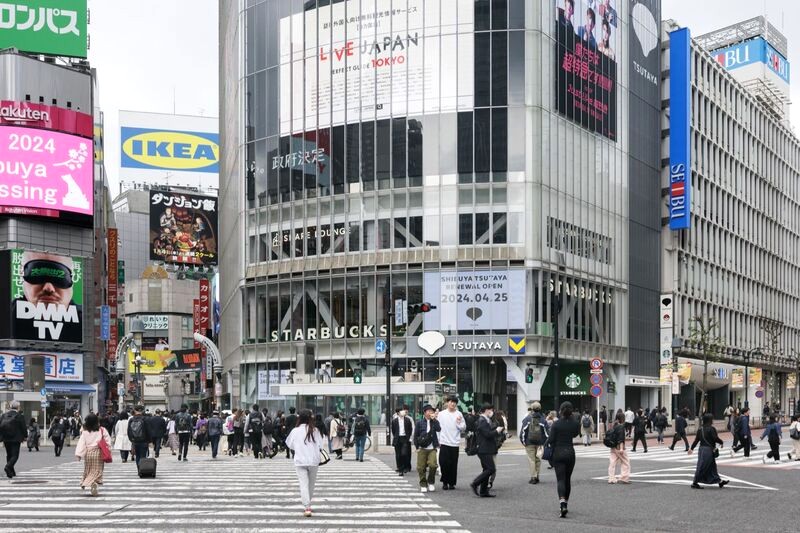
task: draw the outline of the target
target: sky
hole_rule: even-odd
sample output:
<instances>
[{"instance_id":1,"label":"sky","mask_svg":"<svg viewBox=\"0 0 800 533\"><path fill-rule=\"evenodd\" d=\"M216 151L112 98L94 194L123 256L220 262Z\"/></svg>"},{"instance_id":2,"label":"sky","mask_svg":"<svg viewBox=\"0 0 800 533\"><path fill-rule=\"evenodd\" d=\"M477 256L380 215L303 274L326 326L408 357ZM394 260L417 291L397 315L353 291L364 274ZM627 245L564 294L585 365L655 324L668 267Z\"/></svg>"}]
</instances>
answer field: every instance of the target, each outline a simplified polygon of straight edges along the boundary
<instances>
[{"instance_id":1,"label":"sky","mask_svg":"<svg viewBox=\"0 0 800 533\"><path fill-rule=\"evenodd\" d=\"M119 110L128 110L218 117L218 0L89 0L90 20L89 30L90 42L89 58L91 66L97 69L100 108L104 112L106 169L113 198L119 193Z\"/></svg>"},{"instance_id":2,"label":"sky","mask_svg":"<svg viewBox=\"0 0 800 533\"><path fill-rule=\"evenodd\" d=\"M90 63L98 72L100 105L105 115L106 167L113 197L118 193L119 155L119 132L118 115L120 110L129 110L211 116L218 117L218 45L217 0L89 0L90 16ZM765 13L771 23L787 37L789 44L789 60L796 59L800 65L800 26L792 26L791 21L800 19L800 2L773 0L662 0L662 18L676 20L680 25L690 27L695 36ZM800 124L800 80L793 80L792 101L797 102L792 111L792 124Z\"/></svg>"}]
</instances>

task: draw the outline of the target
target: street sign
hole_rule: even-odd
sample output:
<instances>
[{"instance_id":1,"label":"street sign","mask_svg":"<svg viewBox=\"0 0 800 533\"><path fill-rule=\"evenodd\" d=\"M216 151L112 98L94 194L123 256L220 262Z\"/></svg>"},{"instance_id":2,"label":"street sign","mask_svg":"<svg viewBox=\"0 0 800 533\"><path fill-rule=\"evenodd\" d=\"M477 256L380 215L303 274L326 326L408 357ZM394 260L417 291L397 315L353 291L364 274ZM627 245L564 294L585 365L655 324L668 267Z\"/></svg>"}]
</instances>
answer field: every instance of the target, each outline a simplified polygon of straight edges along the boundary
<instances>
[{"instance_id":1,"label":"street sign","mask_svg":"<svg viewBox=\"0 0 800 533\"><path fill-rule=\"evenodd\" d=\"M120 382L118 382L117 385L117 392L118 396L124 396L125 392L124 384Z\"/></svg>"},{"instance_id":2,"label":"street sign","mask_svg":"<svg viewBox=\"0 0 800 533\"><path fill-rule=\"evenodd\" d=\"M602 389L603 388L598 385L594 385L590 388L590 392L591 396L595 398L599 398L602 394Z\"/></svg>"},{"instance_id":3,"label":"street sign","mask_svg":"<svg viewBox=\"0 0 800 533\"><path fill-rule=\"evenodd\" d=\"M764 395L764 391L762 390L758 390L755 392L755 396L758 398L762 398Z\"/></svg>"},{"instance_id":4,"label":"street sign","mask_svg":"<svg viewBox=\"0 0 800 533\"><path fill-rule=\"evenodd\" d=\"M590 377L590 383L593 385L601 385L603 381L603 379L602 374L597 373L593 373Z\"/></svg>"},{"instance_id":5,"label":"street sign","mask_svg":"<svg viewBox=\"0 0 800 533\"><path fill-rule=\"evenodd\" d=\"M604 364L602 360L602 359L595 357L590 362L590 369L594 370L598 370L602 369Z\"/></svg>"},{"instance_id":6,"label":"street sign","mask_svg":"<svg viewBox=\"0 0 800 533\"><path fill-rule=\"evenodd\" d=\"M40 391L41 396L46 397L47 393L47 389L46 388L42 388Z\"/></svg>"},{"instance_id":7,"label":"street sign","mask_svg":"<svg viewBox=\"0 0 800 533\"><path fill-rule=\"evenodd\" d=\"M40 403L42 408L45 408L49 406L49 404L47 400L46 399L42 399Z\"/></svg>"},{"instance_id":8,"label":"street sign","mask_svg":"<svg viewBox=\"0 0 800 533\"><path fill-rule=\"evenodd\" d=\"M386 343L387 342L382 339L377 339L375 345L376 353L381 354L386 352L387 347Z\"/></svg>"},{"instance_id":9,"label":"street sign","mask_svg":"<svg viewBox=\"0 0 800 533\"><path fill-rule=\"evenodd\" d=\"M595 374L603 375L603 370L601 369L590 369L590 373L594 375Z\"/></svg>"}]
</instances>

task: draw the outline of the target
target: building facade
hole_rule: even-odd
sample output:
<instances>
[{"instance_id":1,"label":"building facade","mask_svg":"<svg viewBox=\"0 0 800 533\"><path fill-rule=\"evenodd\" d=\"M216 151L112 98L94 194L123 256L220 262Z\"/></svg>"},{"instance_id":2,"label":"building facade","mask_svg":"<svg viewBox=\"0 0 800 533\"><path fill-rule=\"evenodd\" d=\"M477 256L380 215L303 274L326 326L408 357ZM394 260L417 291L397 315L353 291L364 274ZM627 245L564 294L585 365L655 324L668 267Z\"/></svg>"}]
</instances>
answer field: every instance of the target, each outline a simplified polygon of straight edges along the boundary
<instances>
[{"instance_id":1,"label":"building facade","mask_svg":"<svg viewBox=\"0 0 800 533\"><path fill-rule=\"evenodd\" d=\"M424 401L440 401L444 393L456 392L464 409L490 400L519 422L533 399L553 408L555 393L586 409L595 408L589 362L596 357L605 362L599 384L600 402L612 408L658 403L658 329L660 218L660 61L659 2L501 1L343 1L294 2L268 1L220 2L220 173L220 254L222 327L219 340L234 403L294 404L349 412L363 405L377 422L386 406L386 364L376 340L386 339L391 321L391 407L404 402L417 412ZM554 378L554 331L558 331L559 378ZM429 313L414 312L422 301L437 307Z\"/></svg>"}]
</instances>

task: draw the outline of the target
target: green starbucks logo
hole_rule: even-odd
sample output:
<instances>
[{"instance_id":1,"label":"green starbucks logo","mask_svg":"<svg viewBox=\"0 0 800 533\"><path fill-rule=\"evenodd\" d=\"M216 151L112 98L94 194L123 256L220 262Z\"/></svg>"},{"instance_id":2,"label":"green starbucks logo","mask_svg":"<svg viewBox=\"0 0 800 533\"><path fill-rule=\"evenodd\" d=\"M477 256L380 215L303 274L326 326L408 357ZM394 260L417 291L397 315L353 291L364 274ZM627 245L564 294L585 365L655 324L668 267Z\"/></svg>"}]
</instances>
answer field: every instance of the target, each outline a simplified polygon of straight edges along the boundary
<instances>
[{"instance_id":1,"label":"green starbucks logo","mask_svg":"<svg viewBox=\"0 0 800 533\"><path fill-rule=\"evenodd\" d=\"M571 389L575 389L580 386L581 382L581 378L573 373L566 377L565 382L566 386Z\"/></svg>"}]
</instances>

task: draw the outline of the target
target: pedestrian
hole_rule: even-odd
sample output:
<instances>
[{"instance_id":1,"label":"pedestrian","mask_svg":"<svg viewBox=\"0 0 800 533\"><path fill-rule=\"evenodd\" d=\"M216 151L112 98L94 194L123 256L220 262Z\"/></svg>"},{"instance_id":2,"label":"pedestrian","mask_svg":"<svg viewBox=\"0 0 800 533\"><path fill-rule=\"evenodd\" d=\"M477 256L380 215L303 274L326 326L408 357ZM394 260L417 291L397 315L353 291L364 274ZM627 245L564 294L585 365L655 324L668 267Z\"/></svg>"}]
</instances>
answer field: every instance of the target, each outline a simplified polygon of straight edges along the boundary
<instances>
[{"instance_id":1,"label":"pedestrian","mask_svg":"<svg viewBox=\"0 0 800 533\"><path fill-rule=\"evenodd\" d=\"M365 408L359 408L356 415L353 420L352 427L352 432L354 439L356 459L354 460L364 462L365 445L367 437L371 435L371 429L369 421L365 414Z\"/></svg>"},{"instance_id":2,"label":"pedestrian","mask_svg":"<svg viewBox=\"0 0 800 533\"><path fill-rule=\"evenodd\" d=\"M226 417L223 427L223 433L227 439L227 454L232 457L236 451L235 435L234 426L234 417L237 409L233 409Z\"/></svg>"},{"instance_id":3,"label":"pedestrian","mask_svg":"<svg viewBox=\"0 0 800 533\"><path fill-rule=\"evenodd\" d=\"M626 420L624 414L617 414L616 419L611 431L607 437L608 443L611 444L610 451L608 471L608 484L614 484L619 483L630 484L630 461L627 453L625 444L626 432ZM616 474L617 463L621 466L619 475Z\"/></svg>"},{"instance_id":4,"label":"pedestrian","mask_svg":"<svg viewBox=\"0 0 800 533\"><path fill-rule=\"evenodd\" d=\"M656 415L654 422L654 426L656 430L657 434L657 442L662 445L664 444L664 432L668 425L668 420L666 414L666 408L662 407Z\"/></svg>"},{"instance_id":5,"label":"pedestrian","mask_svg":"<svg viewBox=\"0 0 800 533\"><path fill-rule=\"evenodd\" d=\"M588 410L584 410L584 413L581 418L581 432L584 446L591 446L592 435L594 431L594 426L593 421L590 415Z\"/></svg>"},{"instance_id":6,"label":"pedestrian","mask_svg":"<svg viewBox=\"0 0 800 533\"><path fill-rule=\"evenodd\" d=\"M458 464L462 432L466 430L466 424L463 414L457 409L458 398L452 395L446 398L446 409L438 414L437 419L441 429L439 435L439 462L441 469L441 479L443 486L443 490L454 490L457 482Z\"/></svg>"},{"instance_id":7,"label":"pedestrian","mask_svg":"<svg viewBox=\"0 0 800 533\"><path fill-rule=\"evenodd\" d=\"M20 404L18 400L13 400L10 405L10 409L0 417L0 437L6 449L6 463L4 470L8 478L10 479L16 476L15 465L18 460L21 443L27 441L27 428L25 422L24 417L20 412Z\"/></svg>"},{"instance_id":8,"label":"pedestrian","mask_svg":"<svg viewBox=\"0 0 800 533\"><path fill-rule=\"evenodd\" d=\"M344 441L347 429L345 424L341 419L341 413L336 412L331 422L331 445L332 450L336 455L337 460L343 460L343 453Z\"/></svg>"},{"instance_id":9,"label":"pedestrian","mask_svg":"<svg viewBox=\"0 0 800 533\"><path fill-rule=\"evenodd\" d=\"M144 408L141 406L134 407L133 416L128 419L127 435L129 440L132 444L134 451L135 461L137 468L141 460L148 457L149 451L149 442L151 441L146 421L143 415Z\"/></svg>"},{"instance_id":10,"label":"pedestrian","mask_svg":"<svg viewBox=\"0 0 800 533\"><path fill-rule=\"evenodd\" d=\"M145 421L153 447L154 457L159 458L162 440L167 431L167 425L164 419L161 415L161 411L157 409L155 412L155 416L146 416Z\"/></svg>"},{"instance_id":11,"label":"pedestrian","mask_svg":"<svg viewBox=\"0 0 800 533\"><path fill-rule=\"evenodd\" d=\"M54 443L54 451L55 457L59 457L61 455L66 436L69 430L67 423L60 415L56 415L51 421L51 425L48 431L48 438Z\"/></svg>"},{"instance_id":12,"label":"pedestrian","mask_svg":"<svg viewBox=\"0 0 800 533\"><path fill-rule=\"evenodd\" d=\"M207 428L208 421L204 412L201 412L198 419L195 423L195 438L199 451L203 451L206 449L208 440L207 438L208 434L208 426Z\"/></svg>"},{"instance_id":13,"label":"pedestrian","mask_svg":"<svg viewBox=\"0 0 800 533\"><path fill-rule=\"evenodd\" d=\"M560 416L549 430L549 436L545 447L551 448L551 462L556 474L560 513L561 518L565 518L568 512L568 506L571 490L571 478L575 465L575 453L572 440L580 435L580 423L573 415L573 405L569 402L563 402L560 407Z\"/></svg>"},{"instance_id":14,"label":"pedestrian","mask_svg":"<svg viewBox=\"0 0 800 533\"><path fill-rule=\"evenodd\" d=\"M780 456L779 449L782 438L781 424L777 420L777 416L773 414L768 417L768 423L760 439L768 438L768 442L770 446L770 451L764 456L762 456L762 461L765 465L768 458L772 458L776 464L780 462Z\"/></svg>"},{"instance_id":15,"label":"pedestrian","mask_svg":"<svg viewBox=\"0 0 800 533\"><path fill-rule=\"evenodd\" d=\"M625 425L626 437L630 437L632 433L633 422L635 417L635 414L631 408L628 406L624 414L625 421Z\"/></svg>"},{"instance_id":16,"label":"pedestrian","mask_svg":"<svg viewBox=\"0 0 800 533\"><path fill-rule=\"evenodd\" d=\"M132 444L128 437L128 420L129 416L126 411L122 411L119 415L114 430L115 438L113 448L119 452L123 463L127 463Z\"/></svg>"},{"instance_id":17,"label":"pedestrian","mask_svg":"<svg viewBox=\"0 0 800 533\"><path fill-rule=\"evenodd\" d=\"M540 450L542 450L548 436L544 415L541 412L541 403L535 400L531 405L531 412L522 420L520 435L520 441L525 447L530 469L530 484L538 484L541 464L541 455Z\"/></svg>"},{"instance_id":18,"label":"pedestrian","mask_svg":"<svg viewBox=\"0 0 800 533\"><path fill-rule=\"evenodd\" d=\"M176 414L175 424L179 442L178 461L187 461L188 448L192 434L192 418L188 411L188 405L184 404L181 407L180 412Z\"/></svg>"},{"instance_id":19,"label":"pedestrian","mask_svg":"<svg viewBox=\"0 0 800 533\"><path fill-rule=\"evenodd\" d=\"M688 411L685 408L677 413L675 420L675 432L672 443L669 447L670 450L674 450L676 444L682 439L684 442L686 447L685 451L689 451L689 445L686 433L687 426L688 424L686 418L688 415Z\"/></svg>"},{"instance_id":20,"label":"pedestrian","mask_svg":"<svg viewBox=\"0 0 800 533\"><path fill-rule=\"evenodd\" d=\"M175 419L176 416L174 412L171 412L171 415L167 424L167 445L171 451L171 455L175 456L177 451L179 450L179 439L176 426Z\"/></svg>"},{"instance_id":21,"label":"pedestrian","mask_svg":"<svg viewBox=\"0 0 800 533\"><path fill-rule=\"evenodd\" d=\"M789 434L793 449L788 454L789 460L800 461L800 417L797 413L791 416L791 423L789 427Z\"/></svg>"},{"instance_id":22,"label":"pedestrian","mask_svg":"<svg viewBox=\"0 0 800 533\"><path fill-rule=\"evenodd\" d=\"M633 424L633 440L632 451L636 453L637 442L641 442L643 447L643 454L648 452L647 446L646 433L647 419L644 415L643 411L639 409Z\"/></svg>"},{"instance_id":23,"label":"pedestrian","mask_svg":"<svg viewBox=\"0 0 800 533\"><path fill-rule=\"evenodd\" d=\"M608 413L605 405L603 405L601 409L599 417L600 419L603 434L605 434L607 430Z\"/></svg>"},{"instance_id":24,"label":"pedestrian","mask_svg":"<svg viewBox=\"0 0 800 533\"><path fill-rule=\"evenodd\" d=\"M218 455L219 443L222 432L223 423L219 416L219 412L215 410L212 415L208 420L207 429L208 427L208 437L211 447L212 459L216 459L217 455Z\"/></svg>"},{"instance_id":25,"label":"pedestrian","mask_svg":"<svg viewBox=\"0 0 800 533\"><path fill-rule=\"evenodd\" d=\"M477 442L477 453L482 469L481 473L473 480L470 486L475 495L481 497L495 497L495 494L489 492L488 484L491 477L496 471L495 457L497 453L497 442L496 435L503 431L503 427L498 427L493 423L494 409L494 405L486 403L480 408L480 417L476 420L475 435Z\"/></svg>"},{"instance_id":26,"label":"pedestrian","mask_svg":"<svg viewBox=\"0 0 800 533\"><path fill-rule=\"evenodd\" d=\"M649 407L644 410L644 416L646 421L645 428L646 433L648 433L652 432L653 426L652 422L654 417L651 417L651 412L655 413L655 409L651 411Z\"/></svg>"},{"instance_id":27,"label":"pedestrian","mask_svg":"<svg viewBox=\"0 0 800 533\"><path fill-rule=\"evenodd\" d=\"M28 450L30 453L34 447L38 453L39 447L41 434L39 426L36 417L30 419L27 430L28 433L27 438L27 444Z\"/></svg>"},{"instance_id":28,"label":"pedestrian","mask_svg":"<svg viewBox=\"0 0 800 533\"><path fill-rule=\"evenodd\" d=\"M321 451L323 443L322 435L315 426L313 414L309 409L303 409L300 413L295 427L291 430L286 439L286 447L294 451L294 463L300 487L301 502L304 508L304 516L308 517L312 516L311 504L318 470L321 459Z\"/></svg>"},{"instance_id":29,"label":"pedestrian","mask_svg":"<svg viewBox=\"0 0 800 533\"><path fill-rule=\"evenodd\" d=\"M262 444L263 436L263 416L258 405L253 403L253 408L246 418L243 432L246 438L249 439L253 452L254 459L263 458L263 448Z\"/></svg>"},{"instance_id":30,"label":"pedestrian","mask_svg":"<svg viewBox=\"0 0 800 533\"><path fill-rule=\"evenodd\" d=\"M297 425L298 416L296 413L296 407L289 407L289 415L286 416L282 426L282 432L284 443L289 434ZM293 457L294 453L287 445L286 448L286 459Z\"/></svg>"},{"instance_id":31,"label":"pedestrian","mask_svg":"<svg viewBox=\"0 0 800 533\"><path fill-rule=\"evenodd\" d=\"M68 429L65 435L65 445L70 448L70 439L77 440L80 436L81 430L83 426L83 421L81 417L79 412L77 410L73 412L72 416L68 422Z\"/></svg>"},{"instance_id":32,"label":"pedestrian","mask_svg":"<svg viewBox=\"0 0 800 533\"><path fill-rule=\"evenodd\" d=\"M273 418L269 414L268 410L265 408L262 413L264 418L264 423L262 431L263 437L262 444L264 455L272 459L278 453L274 446L274 441L275 423Z\"/></svg>"},{"instance_id":33,"label":"pedestrian","mask_svg":"<svg viewBox=\"0 0 800 533\"><path fill-rule=\"evenodd\" d=\"M735 453L740 450L744 450L744 457L749 459L751 449L755 447L752 444L752 436L749 421L750 415L750 411L749 407L744 407L741 412L734 430L738 441L738 445L733 446L730 452L731 457L734 457Z\"/></svg>"},{"instance_id":34,"label":"pedestrian","mask_svg":"<svg viewBox=\"0 0 800 533\"><path fill-rule=\"evenodd\" d=\"M732 436L732 440L731 449L737 446L738 442L738 436L737 427L739 423L740 413L739 408L734 408L731 416L730 421L728 428Z\"/></svg>"},{"instance_id":35,"label":"pedestrian","mask_svg":"<svg viewBox=\"0 0 800 533\"><path fill-rule=\"evenodd\" d=\"M98 496L98 485L103 485L104 464L98 443L103 440L110 451L111 447L111 437L105 428L99 425L99 419L97 415L91 414L86 417L75 452L78 461L84 460L84 469L80 486L82 490L89 486L92 496Z\"/></svg>"},{"instance_id":36,"label":"pedestrian","mask_svg":"<svg viewBox=\"0 0 800 533\"><path fill-rule=\"evenodd\" d=\"M328 449L329 453L333 454L332 443L332 439L333 435L331 433L331 423L334 417L335 411L331 411L328 415L324 420L324 423L326 431L324 435L327 437L328 445Z\"/></svg>"},{"instance_id":37,"label":"pedestrian","mask_svg":"<svg viewBox=\"0 0 800 533\"><path fill-rule=\"evenodd\" d=\"M734 407L730 404L728 404L723 413L723 417L724 417L726 422L725 427L730 429L732 421L734 414Z\"/></svg>"},{"instance_id":38,"label":"pedestrian","mask_svg":"<svg viewBox=\"0 0 800 533\"><path fill-rule=\"evenodd\" d=\"M700 484L717 484L721 488L728 484L729 480L722 480L718 473L716 459L718 452L716 448L716 444L723 446L723 441L718 437L716 429L713 426L713 414L707 413L702 416L702 424L697 433L695 439L687 453L691 455L695 448L699 445L697 464L693 482L691 486L694 489L704 489Z\"/></svg>"},{"instance_id":39,"label":"pedestrian","mask_svg":"<svg viewBox=\"0 0 800 533\"><path fill-rule=\"evenodd\" d=\"M406 473L411 471L411 440L413 433L414 424L411 418L407 416L407 408L404 406L396 409L396 414L391 423L391 431L395 453L396 467L396 471L401 478Z\"/></svg>"},{"instance_id":40,"label":"pedestrian","mask_svg":"<svg viewBox=\"0 0 800 533\"><path fill-rule=\"evenodd\" d=\"M423 418L417 421L414 432L415 437L414 444L417 450L417 471L419 476L420 492L435 492L435 480L437 468L437 451L439 447L439 434L441 427L436 417L434 408L427 403L423 408Z\"/></svg>"}]
</instances>

